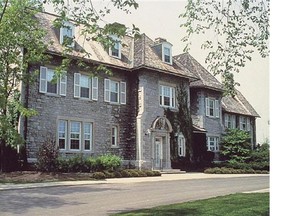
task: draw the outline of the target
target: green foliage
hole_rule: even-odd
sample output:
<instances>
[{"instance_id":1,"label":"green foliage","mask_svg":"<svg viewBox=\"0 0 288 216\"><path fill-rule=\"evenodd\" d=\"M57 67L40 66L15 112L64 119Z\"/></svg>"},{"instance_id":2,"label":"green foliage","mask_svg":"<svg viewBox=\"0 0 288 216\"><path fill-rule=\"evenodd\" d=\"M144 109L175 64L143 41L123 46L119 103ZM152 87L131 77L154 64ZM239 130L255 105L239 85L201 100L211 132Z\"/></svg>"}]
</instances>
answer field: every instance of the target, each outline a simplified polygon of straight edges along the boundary
<instances>
[{"instance_id":1,"label":"green foliage","mask_svg":"<svg viewBox=\"0 0 288 216\"><path fill-rule=\"evenodd\" d=\"M38 150L36 158L37 158L37 161L36 166L37 170L45 172L55 172L57 169L57 160L59 153L59 149L58 149L55 141L49 138L47 138L45 143L40 146Z\"/></svg>"},{"instance_id":2,"label":"green foliage","mask_svg":"<svg viewBox=\"0 0 288 216\"><path fill-rule=\"evenodd\" d=\"M249 144L250 136L246 131L244 131L237 129L229 129L231 130L227 130L225 134L223 135L221 139L221 143L220 154L226 158L229 162L230 163L238 163L245 162L249 157L251 150L251 146L250 142Z\"/></svg>"},{"instance_id":3,"label":"green foliage","mask_svg":"<svg viewBox=\"0 0 288 216\"><path fill-rule=\"evenodd\" d=\"M247 1L233 0L223 1L207 0L203 1L199 0L188 0L184 13L179 16L186 20L181 26L185 28L187 34L182 40L187 44L185 50L188 51L193 41L193 36L199 34L213 33L213 39L207 38L200 48L210 50L205 60L208 64L208 68L214 75L221 74L224 79L224 85L227 94L236 95L234 87L239 84L234 81L234 74L239 72L242 67L245 67L246 61L251 61L253 52L257 50L262 57L266 57L269 53L269 49L268 42L270 34L269 28L270 4L270 0L258 1L245 0Z\"/></svg>"},{"instance_id":4,"label":"green foliage","mask_svg":"<svg viewBox=\"0 0 288 216\"><path fill-rule=\"evenodd\" d=\"M223 167L219 168L220 167L217 167L213 168L209 168L204 170L204 173L209 174L269 174L269 172L265 170L255 170L251 168L239 169Z\"/></svg>"},{"instance_id":5,"label":"green foliage","mask_svg":"<svg viewBox=\"0 0 288 216\"><path fill-rule=\"evenodd\" d=\"M104 155L103 155L99 157L98 158L100 169L105 170L115 170L119 168L120 168L122 160L119 156L114 155L110 154L106 154Z\"/></svg>"}]
</instances>

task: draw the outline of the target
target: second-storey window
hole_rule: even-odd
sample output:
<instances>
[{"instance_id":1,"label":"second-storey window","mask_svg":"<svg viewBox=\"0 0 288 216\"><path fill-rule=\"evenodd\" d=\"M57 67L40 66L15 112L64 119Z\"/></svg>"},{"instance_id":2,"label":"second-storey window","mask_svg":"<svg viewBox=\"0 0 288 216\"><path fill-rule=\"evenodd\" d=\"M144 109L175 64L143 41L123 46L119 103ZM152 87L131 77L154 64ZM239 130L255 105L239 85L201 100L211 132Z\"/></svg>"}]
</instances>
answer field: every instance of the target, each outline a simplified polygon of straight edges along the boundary
<instances>
[{"instance_id":1,"label":"second-storey window","mask_svg":"<svg viewBox=\"0 0 288 216\"><path fill-rule=\"evenodd\" d=\"M104 101L107 102L122 104L126 104L126 82L121 82L113 80L107 79L105 79L104 82Z\"/></svg>"},{"instance_id":2,"label":"second-storey window","mask_svg":"<svg viewBox=\"0 0 288 216\"><path fill-rule=\"evenodd\" d=\"M55 76L55 71L52 69L45 67L41 66L40 69L40 77L39 88L39 92L43 93L58 94L64 96L66 96L66 89L67 77L66 72L62 72L62 74L59 79Z\"/></svg>"},{"instance_id":3,"label":"second-storey window","mask_svg":"<svg viewBox=\"0 0 288 216\"><path fill-rule=\"evenodd\" d=\"M74 76L74 97L77 98L85 98L94 100L98 100L98 78L96 77L92 77L92 78L86 75L81 74L79 73L75 73Z\"/></svg>"},{"instance_id":4,"label":"second-storey window","mask_svg":"<svg viewBox=\"0 0 288 216\"><path fill-rule=\"evenodd\" d=\"M206 98L206 116L212 117L219 118L219 101L211 98Z\"/></svg>"},{"instance_id":5,"label":"second-storey window","mask_svg":"<svg viewBox=\"0 0 288 216\"><path fill-rule=\"evenodd\" d=\"M208 151L212 151L215 152L219 151L219 137L209 136L207 138L207 147Z\"/></svg>"},{"instance_id":6,"label":"second-storey window","mask_svg":"<svg viewBox=\"0 0 288 216\"><path fill-rule=\"evenodd\" d=\"M175 108L175 88L173 87L168 86L160 85L159 89L160 101L160 105L166 107Z\"/></svg>"},{"instance_id":7,"label":"second-storey window","mask_svg":"<svg viewBox=\"0 0 288 216\"><path fill-rule=\"evenodd\" d=\"M236 116L231 114L226 114L228 113L224 114L224 121L225 127L231 129L235 129L236 127Z\"/></svg>"},{"instance_id":8,"label":"second-storey window","mask_svg":"<svg viewBox=\"0 0 288 216\"><path fill-rule=\"evenodd\" d=\"M239 119L239 126L240 130L249 131L250 131L250 118L245 116L240 116Z\"/></svg>"}]
</instances>

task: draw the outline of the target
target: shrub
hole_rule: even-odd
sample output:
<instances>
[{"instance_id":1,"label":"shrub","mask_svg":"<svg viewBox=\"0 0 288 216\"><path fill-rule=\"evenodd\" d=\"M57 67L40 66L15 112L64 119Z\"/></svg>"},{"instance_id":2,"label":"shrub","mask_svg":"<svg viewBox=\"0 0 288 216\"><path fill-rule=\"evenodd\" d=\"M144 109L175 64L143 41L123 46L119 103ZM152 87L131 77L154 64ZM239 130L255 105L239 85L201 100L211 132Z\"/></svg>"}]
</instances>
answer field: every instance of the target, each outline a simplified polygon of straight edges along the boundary
<instances>
[{"instance_id":1,"label":"shrub","mask_svg":"<svg viewBox=\"0 0 288 216\"><path fill-rule=\"evenodd\" d=\"M95 172L94 174L93 172L92 178L99 179L105 179L106 177L104 173L102 172Z\"/></svg>"},{"instance_id":2,"label":"shrub","mask_svg":"<svg viewBox=\"0 0 288 216\"><path fill-rule=\"evenodd\" d=\"M221 143L221 150L220 152L222 157L226 158L228 161L239 162L241 163L246 162L250 155L251 150L251 146L250 142L249 144L250 136L246 131L244 131L237 129L230 129L222 136Z\"/></svg>"},{"instance_id":3,"label":"shrub","mask_svg":"<svg viewBox=\"0 0 288 216\"><path fill-rule=\"evenodd\" d=\"M154 171L156 170L152 171L153 172L153 176L161 176L161 173L158 171Z\"/></svg>"},{"instance_id":4,"label":"shrub","mask_svg":"<svg viewBox=\"0 0 288 216\"><path fill-rule=\"evenodd\" d=\"M49 138L47 138L45 143L40 146L37 152L36 158L37 157L36 169L40 171L49 172L53 172L57 171L57 159L59 154L59 150L56 145L56 142L53 140Z\"/></svg>"},{"instance_id":5,"label":"shrub","mask_svg":"<svg viewBox=\"0 0 288 216\"><path fill-rule=\"evenodd\" d=\"M99 157L98 156L99 164L99 168L102 170L115 170L119 168L120 168L122 159L118 156L110 154L105 154L107 155L103 155Z\"/></svg>"},{"instance_id":6,"label":"shrub","mask_svg":"<svg viewBox=\"0 0 288 216\"><path fill-rule=\"evenodd\" d=\"M204 170L204 173L209 174L257 174L267 174L270 172L265 171L249 169L237 169L224 167L220 168L218 167L214 167L216 168L209 168Z\"/></svg>"},{"instance_id":7,"label":"shrub","mask_svg":"<svg viewBox=\"0 0 288 216\"><path fill-rule=\"evenodd\" d=\"M122 177L132 177L131 173L127 170L123 170L119 173L121 173Z\"/></svg>"}]
</instances>

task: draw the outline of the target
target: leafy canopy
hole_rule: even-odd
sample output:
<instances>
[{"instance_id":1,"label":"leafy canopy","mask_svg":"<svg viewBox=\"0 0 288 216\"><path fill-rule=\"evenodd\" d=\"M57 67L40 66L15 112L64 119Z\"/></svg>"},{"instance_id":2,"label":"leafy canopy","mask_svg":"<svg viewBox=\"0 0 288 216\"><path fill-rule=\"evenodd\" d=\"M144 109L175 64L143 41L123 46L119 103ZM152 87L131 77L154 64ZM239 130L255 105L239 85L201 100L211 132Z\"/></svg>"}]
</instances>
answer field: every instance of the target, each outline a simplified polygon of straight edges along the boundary
<instances>
[{"instance_id":1,"label":"leafy canopy","mask_svg":"<svg viewBox=\"0 0 288 216\"><path fill-rule=\"evenodd\" d=\"M223 84L227 94L234 95L236 94L234 86L239 85L234 79L234 73L239 73L241 68L245 67L246 62L252 60L251 55L256 49L262 57L269 56L269 51L268 42L270 34L269 29L270 0L227 0L223 1L215 0L188 0L184 13L179 16L186 20L181 26L186 29L186 36L182 39L186 44L185 51L188 51L193 43L193 36L196 34L202 34L211 33L214 39L207 39L200 47L209 51L205 61L208 65L208 69L215 75L220 74L224 80Z\"/></svg>"}]
</instances>

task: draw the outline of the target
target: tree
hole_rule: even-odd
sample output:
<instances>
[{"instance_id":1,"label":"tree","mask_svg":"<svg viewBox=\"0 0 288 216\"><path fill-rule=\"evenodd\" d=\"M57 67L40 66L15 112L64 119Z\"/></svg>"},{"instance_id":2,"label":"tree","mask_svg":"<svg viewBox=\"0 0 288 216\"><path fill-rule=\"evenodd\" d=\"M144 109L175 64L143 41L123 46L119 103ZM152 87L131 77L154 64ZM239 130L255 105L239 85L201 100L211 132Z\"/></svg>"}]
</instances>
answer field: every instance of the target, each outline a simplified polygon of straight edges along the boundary
<instances>
[{"instance_id":1,"label":"tree","mask_svg":"<svg viewBox=\"0 0 288 216\"><path fill-rule=\"evenodd\" d=\"M104 22L104 18L106 14L110 13L110 9L107 7L97 10L93 7L92 0L73 0L69 1L57 0L48 0L44 1L38 0L0 0L0 97L0 129L1 171L7 171L6 166L9 159L5 157L6 146L14 146L24 142L17 130L17 125L19 116L29 117L37 113L33 110L28 108L19 100L20 88L20 83L26 85L32 83L39 70L28 71L29 65L43 63L49 60L49 55L47 52L47 45L54 42L44 40L46 32L35 18L36 14L42 11L45 4L51 4L55 11L59 16L54 23L54 27L60 27L64 25L64 21L71 19L74 21L76 26L83 26L81 34L92 34L95 36L88 39L100 42L105 46L110 46L115 42L107 35L114 34L122 37L128 31L133 34L139 30L134 25L132 30L118 23L111 24L107 23L101 29L99 22ZM138 4L133 0L111 0L113 6L128 13L130 7L138 8ZM63 53L63 60L57 71L61 71L70 64L71 57L70 56L71 48L64 43L65 50ZM104 67L100 65L98 69L104 70ZM83 62L79 61L80 65L84 66Z\"/></svg>"},{"instance_id":2,"label":"tree","mask_svg":"<svg viewBox=\"0 0 288 216\"><path fill-rule=\"evenodd\" d=\"M238 129L230 129L226 131L226 132L222 137L221 139L220 154L225 157L228 161L230 163L241 163L246 162L246 161L250 156L251 148L251 144L249 143L250 137L249 133L245 131Z\"/></svg>"},{"instance_id":3,"label":"tree","mask_svg":"<svg viewBox=\"0 0 288 216\"><path fill-rule=\"evenodd\" d=\"M215 34L212 40L208 39L201 45L201 48L210 50L209 51L205 61L208 65L208 69L215 75L220 74L224 80L223 84L227 94L234 96L236 92L234 87L240 84L234 81L234 73L238 73L242 67L245 67L245 63L252 60L251 55L256 49L262 57L268 56L269 52L268 42L270 33L269 28L270 0L228 0L224 1L212 0L200 1L202 0L189 0L185 8L185 12L179 16L187 20L181 26L185 28L187 34L182 40L187 44L184 51L188 51L193 43L193 36L196 34L204 34L208 32Z\"/></svg>"}]
</instances>

